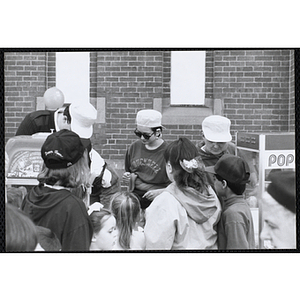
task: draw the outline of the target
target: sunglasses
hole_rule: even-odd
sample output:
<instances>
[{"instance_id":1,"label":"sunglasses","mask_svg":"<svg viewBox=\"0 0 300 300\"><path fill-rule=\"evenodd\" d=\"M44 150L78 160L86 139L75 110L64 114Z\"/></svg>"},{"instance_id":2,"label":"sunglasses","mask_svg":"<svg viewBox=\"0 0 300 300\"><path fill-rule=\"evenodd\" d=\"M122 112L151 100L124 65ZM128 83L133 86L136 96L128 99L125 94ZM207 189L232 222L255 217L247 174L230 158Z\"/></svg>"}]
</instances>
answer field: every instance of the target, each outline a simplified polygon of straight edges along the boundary
<instances>
[{"instance_id":1,"label":"sunglasses","mask_svg":"<svg viewBox=\"0 0 300 300\"><path fill-rule=\"evenodd\" d=\"M145 133L143 133L139 131L136 129L134 131L135 135L139 137L140 139L142 135L146 140L150 139L150 138L154 133L153 131L151 134Z\"/></svg>"}]
</instances>

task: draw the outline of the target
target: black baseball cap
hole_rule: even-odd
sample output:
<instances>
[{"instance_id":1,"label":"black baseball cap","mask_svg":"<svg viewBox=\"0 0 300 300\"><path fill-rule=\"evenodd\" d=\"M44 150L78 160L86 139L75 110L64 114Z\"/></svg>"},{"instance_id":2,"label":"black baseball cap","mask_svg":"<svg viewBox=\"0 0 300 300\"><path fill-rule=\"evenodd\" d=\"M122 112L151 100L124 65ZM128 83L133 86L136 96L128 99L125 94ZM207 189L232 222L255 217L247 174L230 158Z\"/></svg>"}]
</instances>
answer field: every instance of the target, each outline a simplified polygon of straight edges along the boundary
<instances>
[{"instance_id":1,"label":"black baseball cap","mask_svg":"<svg viewBox=\"0 0 300 300\"><path fill-rule=\"evenodd\" d=\"M75 133L66 129L65 129L55 132L49 135L42 146L41 151L41 155L43 159L46 166L50 169L60 169L67 168L75 164L83 155L85 148L82 143L80 137Z\"/></svg>"},{"instance_id":2,"label":"black baseball cap","mask_svg":"<svg viewBox=\"0 0 300 300\"><path fill-rule=\"evenodd\" d=\"M289 210L294 213L296 212L296 187L295 172L287 170L285 171L280 171L272 173L269 176L270 183L267 188L267 191L272 197L275 200L280 204Z\"/></svg>"},{"instance_id":3,"label":"black baseball cap","mask_svg":"<svg viewBox=\"0 0 300 300\"><path fill-rule=\"evenodd\" d=\"M218 161L214 166L210 166L205 168L205 171L209 173L217 174L218 175L227 181L234 184L245 184L249 182L250 172L249 166L245 160L237 156L229 154L224 154Z\"/></svg>"}]
</instances>

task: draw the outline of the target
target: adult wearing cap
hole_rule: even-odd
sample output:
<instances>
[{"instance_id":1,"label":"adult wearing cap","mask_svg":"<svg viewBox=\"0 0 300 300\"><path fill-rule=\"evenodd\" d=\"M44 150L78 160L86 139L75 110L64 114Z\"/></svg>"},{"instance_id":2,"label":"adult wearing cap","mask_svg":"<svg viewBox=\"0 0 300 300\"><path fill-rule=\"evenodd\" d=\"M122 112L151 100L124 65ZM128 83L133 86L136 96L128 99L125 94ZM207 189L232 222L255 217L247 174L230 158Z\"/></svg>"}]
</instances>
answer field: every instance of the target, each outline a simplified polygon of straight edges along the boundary
<instances>
[{"instance_id":1,"label":"adult wearing cap","mask_svg":"<svg viewBox=\"0 0 300 300\"><path fill-rule=\"evenodd\" d=\"M212 115L207 117L203 120L202 125L203 141L199 143L198 148L200 156L205 166L214 166L218 161L224 154L229 154L236 155L236 146L232 142L232 136L230 132L231 121L227 118L223 116L217 115ZM256 186L257 181L256 172L254 167L252 163L246 158L244 153L238 152L238 155L244 158L248 162L250 169L250 182L252 187ZM213 175L208 175L208 180L210 185L213 186L214 184Z\"/></svg>"},{"instance_id":2,"label":"adult wearing cap","mask_svg":"<svg viewBox=\"0 0 300 300\"><path fill-rule=\"evenodd\" d=\"M97 119L97 111L91 103L73 103L65 110L64 114L66 115L71 126L71 130L79 135L84 146L88 149L89 155L89 160L92 177L94 178L90 197L90 203L99 202L103 204L105 208L109 208L110 204L111 196L117 192L121 191L121 187L118 175L112 166L105 161L98 152L93 149L90 138L93 136L93 125Z\"/></svg>"},{"instance_id":3,"label":"adult wearing cap","mask_svg":"<svg viewBox=\"0 0 300 300\"><path fill-rule=\"evenodd\" d=\"M269 179L271 181L267 188L267 191L263 194L262 201L262 213L264 224L260 237L263 240L269 241L271 248L284 249L296 249L296 192L295 171L279 171L270 174Z\"/></svg>"},{"instance_id":4,"label":"adult wearing cap","mask_svg":"<svg viewBox=\"0 0 300 300\"><path fill-rule=\"evenodd\" d=\"M75 133L65 129L49 135L42 146L41 151L41 155L44 161L44 165L42 170L38 177L39 185L32 188L23 201L21 208L32 220L36 225L48 228L58 237L62 246L62 251L88 251L90 244L93 230L92 225L88 217L87 210L83 200L85 196L89 181L90 174L88 165L87 152L81 141L79 136Z\"/></svg>"},{"instance_id":5,"label":"adult wearing cap","mask_svg":"<svg viewBox=\"0 0 300 300\"><path fill-rule=\"evenodd\" d=\"M56 87L52 87L47 90L44 94L44 98L46 110L41 110L35 111L27 114L19 126L17 130L16 135L31 135L40 132L55 132L61 129L69 129L69 124L67 123L67 119L63 116L63 112L65 108L63 108L64 102L64 96L62 92Z\"/></svg>"},{"instance_id":6,"label":"adult wearing cap","mask_svg":"<svg viewBox=\"0 0 300 300\"><path fill-rule=\"evenodd\" d=\"M138 112L136 118L136 128L134 133L140 138L132 144L126 152L125 161L125 172L123 176L124 183L130 183L130 190L139 197L141 208L145 209L149 206L156 196L163 192L166 187L171 183L166 172L166 163L164 159L164 152L167 147L167 143L162 138L162 129L163 127L161 123L162 116L160 112L152 109L146 109Z\"/></svg>"},{"instance_id":7,"label":"adult wearing cap","mask_svg":"<svg viewBox=\"0 0 300 300\"><path fill-rule=\"evenodd\" d=\"M223 210L222 212L221 219L218 225L218 246L220 250L239 249L255 249L254 227L250 208L243 196L246 186L249 181L250 173L249 167L246 161L239 157L225 153L218 161L215 166L206 167L207 172L214 174L214 187L217 194L222 203Z\"/></svg>"}]
</instances>

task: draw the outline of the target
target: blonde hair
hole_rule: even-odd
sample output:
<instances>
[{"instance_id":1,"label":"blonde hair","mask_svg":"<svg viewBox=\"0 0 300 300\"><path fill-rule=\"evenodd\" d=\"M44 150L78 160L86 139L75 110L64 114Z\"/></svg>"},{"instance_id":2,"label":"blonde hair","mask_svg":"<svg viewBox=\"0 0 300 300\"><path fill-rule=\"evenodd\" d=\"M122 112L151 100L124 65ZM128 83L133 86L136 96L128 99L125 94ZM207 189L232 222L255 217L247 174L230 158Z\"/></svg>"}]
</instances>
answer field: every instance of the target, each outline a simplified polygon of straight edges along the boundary
<instances>
[{"instance_id":1,"label":"blonde hair","mask_svg":"<svg viewBox=\"0 0 300 300\"><path fill-rule=\"evenodd\" d=\"M140 210L141 210L139 201L137 197L133 193L125 192L119 192L113 196L111 203L111 210L116 220L117 227L119 231L119 242L120 246L124 249L130 249L130 243L131 237L134 227L140 218Z\"/></svg>"}]
</instances>

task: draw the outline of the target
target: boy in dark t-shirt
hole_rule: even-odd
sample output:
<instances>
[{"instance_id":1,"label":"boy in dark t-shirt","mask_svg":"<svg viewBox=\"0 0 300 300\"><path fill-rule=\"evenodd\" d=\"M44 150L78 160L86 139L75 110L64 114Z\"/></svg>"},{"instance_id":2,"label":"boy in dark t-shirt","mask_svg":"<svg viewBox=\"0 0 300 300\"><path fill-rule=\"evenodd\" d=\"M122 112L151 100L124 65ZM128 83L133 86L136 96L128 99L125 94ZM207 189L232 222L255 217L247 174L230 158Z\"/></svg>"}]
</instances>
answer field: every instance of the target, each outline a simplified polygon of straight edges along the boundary
<instances>
[{"instance_id":1,"label":"boy in dark t-shirt","mask_svg":"<svg viewBox=\"0 0 300 300\"><path fill-rule=\"evenodd\" d=\"M134 132L140 139L134 142L126 152L125 161L125 172L123 176L123 180L130 185L130 190L138 196L139 198L142 209L146 209L154 199L157 196L170 184L170 182L166 173L166 163L164 159L164 152L168 144L162 139L161 113L155 110L148 109L139 111L136 118L136 128Z\"/></svg>"}]
</instances>

